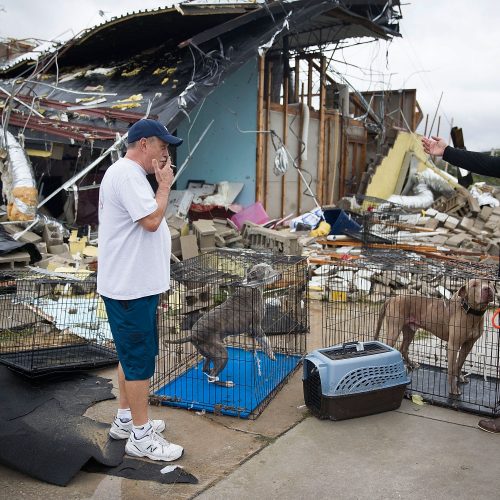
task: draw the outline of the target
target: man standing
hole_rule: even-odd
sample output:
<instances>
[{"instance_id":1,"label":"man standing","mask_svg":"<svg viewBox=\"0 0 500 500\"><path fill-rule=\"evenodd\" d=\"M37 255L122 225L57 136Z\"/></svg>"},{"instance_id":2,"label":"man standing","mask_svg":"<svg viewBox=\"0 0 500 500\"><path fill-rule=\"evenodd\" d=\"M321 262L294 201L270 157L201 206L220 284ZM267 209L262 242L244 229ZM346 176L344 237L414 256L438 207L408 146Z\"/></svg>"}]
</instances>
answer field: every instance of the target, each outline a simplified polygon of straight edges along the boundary
<instances>
[{"instance_id":1,"label":"man standing","mask_svg":"<svg viewBox=\"0 0 500 500\"><path fill-rule=\"evenodd\" d=\"M155 371L155 358L158 353L158 337L156 321L156 311L160 294L169 288L171 242L170 233L164 217L173 178L169 146L179 146L183 140L170 134L164 125L152 119L141 119L128 130L128 146L126 155L108 168L101 183L99 198L99 253L97 291L103 298L118 356L119 409L109 432L113 439L128 439L125 450L128 455L166 461L176 460L183 454L183 447L166 441L160 434L165 428L164 420L148 420L148 400L150 379ZM154 174L159 186L155 194L147 179L146 174Z\"/></svg>"}]
</instances>

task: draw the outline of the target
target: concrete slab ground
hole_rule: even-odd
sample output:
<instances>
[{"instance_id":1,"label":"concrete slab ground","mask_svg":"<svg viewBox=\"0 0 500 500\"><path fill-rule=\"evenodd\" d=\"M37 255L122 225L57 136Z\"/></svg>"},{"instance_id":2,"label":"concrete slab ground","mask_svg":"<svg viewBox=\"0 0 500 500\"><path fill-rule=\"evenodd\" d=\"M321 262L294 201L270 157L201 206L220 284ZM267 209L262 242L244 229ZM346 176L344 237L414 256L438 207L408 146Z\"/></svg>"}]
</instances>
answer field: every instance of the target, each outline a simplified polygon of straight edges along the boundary
<instances>
[{"instance_id":1,"label":"concrete slab ground","mask_svg":"<svg viewBox=\"0 0 500 500\"><path fill-rule=\"evenodd\" d=\"M332 498L345 499L384 498L439 499L458 498L479 499L500 498L500 435L487 434L475 428L479 417L427 405L422 407L405 400L400 410L373 416L339 422L321 421L311 416L304 406L300 369L292 377L256 420L245 420L164 407L150 407L151 418L167 419L167 439L185 446L185 455L177 462L198 478L199 484L164 485L156 482L131 480L80 471L67 487L46 484L0 465L0 499L101 500L137 500L157 498L180 499L198 498L207 499L275 499ZM111 422L116 410L116 399L94 405L85 415L101 422ZM317 303L312 303L311 338L308 344L309 351L321 346L321 322ZM98 375L112 379L115 389L117 385L115 369L99 370Z\"/></svg>"},{"instance_id":2,"label":"concrete slab ground","mask_svg":"<svg viewBox=\"0 0 500 500\"><path fill-rule=\"evenodd\" d=\"M431 406L419 407L405 400L400 410L340 422L322 421L312 417L306 419L249 460L227 477L197 497L201 500L273 498L283 498L288 500L309 498L326 499L500 499L500 436L482 432L476 426L479 417Z\"/></svg>"}]
</instances>

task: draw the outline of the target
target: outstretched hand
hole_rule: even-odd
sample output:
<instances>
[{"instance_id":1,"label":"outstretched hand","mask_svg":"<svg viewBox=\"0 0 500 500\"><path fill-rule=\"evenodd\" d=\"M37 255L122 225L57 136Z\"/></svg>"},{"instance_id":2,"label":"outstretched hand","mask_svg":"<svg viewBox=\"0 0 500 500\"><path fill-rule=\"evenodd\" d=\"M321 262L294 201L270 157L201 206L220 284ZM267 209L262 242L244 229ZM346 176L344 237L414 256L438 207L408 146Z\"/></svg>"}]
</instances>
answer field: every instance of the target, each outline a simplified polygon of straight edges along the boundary
<instances>
[{"instance_id":1,"label":"outstretched hand","mask_svg":"<svg viewBox=\"0 0 500 500\"><path fill-rule=\"evenodd\" d=\"M171 168L171 162L170 157L162 168L159 163L156 159L152 159L152 164L154 168L155 174L156 179L160 187L161 186L165 186L169 188L172 184L174 176L173 172Z\"/></svg>"},{"instance_id":2,"label":"outstretched hand","mask_svg":"<svg viewBox=\"0 0 500 500\"><path fill-rule=\"evenodd\" d=\"M442 156L447 145L444 139L436 136L432 136L431 138L422 137L422 143L424 150L427 154L438 156Z\"/></svg>"}]
</instances>

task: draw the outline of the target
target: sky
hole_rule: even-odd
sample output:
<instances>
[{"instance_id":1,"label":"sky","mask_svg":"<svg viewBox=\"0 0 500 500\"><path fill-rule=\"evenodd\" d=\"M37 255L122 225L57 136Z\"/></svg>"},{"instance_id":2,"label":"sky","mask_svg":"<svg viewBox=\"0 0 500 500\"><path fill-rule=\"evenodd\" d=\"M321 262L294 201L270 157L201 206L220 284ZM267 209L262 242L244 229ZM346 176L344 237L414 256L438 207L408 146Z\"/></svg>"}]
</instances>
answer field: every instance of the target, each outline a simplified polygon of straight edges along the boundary
<instances>
[{"instance_id":1,"label":"sky","mask_svg":"<svg viewBox=\"0 0 500 500\"><path fill-rule=\"evenodd\" d=\"M429 114L428 127L434 119L433 135L437 132L438 116L440 120L439 135L449 141L449 132L452 125L462 128L466 147L470 150L486 151L500 146L500 5L497 0L402 0L403 18L400 22L401 37L388 42L382 40L342 50L333 59L349 63L338 62L335 67L357 90L372 90L410 88L417 89L417 99L425 116ZM164 1L142 0L53 0L46 2L35 0L0 0L0 37L52 39L67 37L111 17L135 10L170 5ZM424 133L425 118L419 132Z\"/></svg>"}]
</instances>

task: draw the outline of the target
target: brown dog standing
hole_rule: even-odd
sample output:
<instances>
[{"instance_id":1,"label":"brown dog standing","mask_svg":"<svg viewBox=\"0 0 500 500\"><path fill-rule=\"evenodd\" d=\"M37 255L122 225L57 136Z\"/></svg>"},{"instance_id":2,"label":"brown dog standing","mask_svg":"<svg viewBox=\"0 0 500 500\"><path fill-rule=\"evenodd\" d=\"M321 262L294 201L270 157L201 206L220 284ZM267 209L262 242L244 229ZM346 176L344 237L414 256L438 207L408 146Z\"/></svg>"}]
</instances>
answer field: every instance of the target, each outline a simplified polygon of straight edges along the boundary
<instances>
[{"instance_id":1,"label":"brown dog standing","mask_svg":"<svg viewBox=\"0 0 500 500\"><path fill-rule=\"evenodd\" d=\"M494 299L494 291L488 283L479 279L471 279L456 292L450 300L412 295L400 296L387 299L379 315L375 338L379 338L382 323L385 318L386 341L389 346L394 346L401 332L403 332L403 338L400 350L405 361L410 368L414 368L415 364L408 358L408 350L417 329L421 328L448 342L448 375L449 393L453 395L461 394L458 385L463 365L475 342L479 339L483 332L483 317L488 305Z\"/></svg>"}]
</instances>

